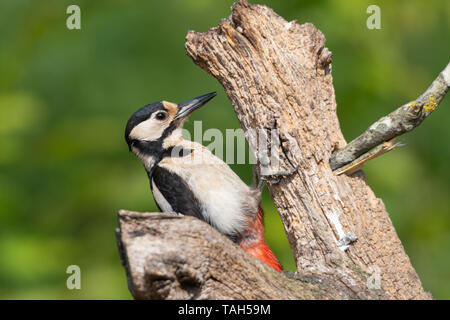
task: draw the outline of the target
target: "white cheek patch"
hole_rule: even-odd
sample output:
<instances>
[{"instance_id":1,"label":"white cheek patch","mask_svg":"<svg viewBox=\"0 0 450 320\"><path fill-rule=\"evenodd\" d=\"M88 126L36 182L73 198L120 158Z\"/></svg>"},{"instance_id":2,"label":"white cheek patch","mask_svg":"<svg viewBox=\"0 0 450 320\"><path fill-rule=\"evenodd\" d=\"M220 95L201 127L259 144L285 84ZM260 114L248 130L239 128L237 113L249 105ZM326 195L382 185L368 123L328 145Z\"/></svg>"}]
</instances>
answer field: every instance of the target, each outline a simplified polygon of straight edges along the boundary
<instances>
[{"instance_id":1,"label":"white cheek patch","mask_svg":"<svg viewBox=\"0 0 450 320\"><path fill-rule=\"evenodd\" d=\"M156 140L161 137L164 131L167 127L169 123L162 123L154 119L150 118L136 125L129 134L132 139L152 141Z\"/></svg>"}]
</instances>

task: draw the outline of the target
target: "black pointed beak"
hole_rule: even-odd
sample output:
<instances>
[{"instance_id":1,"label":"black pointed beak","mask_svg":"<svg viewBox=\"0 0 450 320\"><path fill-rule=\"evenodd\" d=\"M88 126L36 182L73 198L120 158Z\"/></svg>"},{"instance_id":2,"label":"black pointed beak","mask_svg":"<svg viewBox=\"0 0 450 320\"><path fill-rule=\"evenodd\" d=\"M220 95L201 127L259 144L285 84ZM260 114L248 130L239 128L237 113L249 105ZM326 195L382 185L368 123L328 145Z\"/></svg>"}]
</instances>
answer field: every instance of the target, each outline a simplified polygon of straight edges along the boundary
<instances>
[{"instance_id":1,"label":"black pointed beak","mask_svg":"<svg viewBox=\"0 0 450 320\"><path fill-rule=\"evenodd\" d=\"M187 117L193 112L205 104L209 101L216 96L216 92L212 92L195 98L191 100L185 102L178 105L178 110L176 115L174 119L182 119Z\"/></svg>"}]
</instances>

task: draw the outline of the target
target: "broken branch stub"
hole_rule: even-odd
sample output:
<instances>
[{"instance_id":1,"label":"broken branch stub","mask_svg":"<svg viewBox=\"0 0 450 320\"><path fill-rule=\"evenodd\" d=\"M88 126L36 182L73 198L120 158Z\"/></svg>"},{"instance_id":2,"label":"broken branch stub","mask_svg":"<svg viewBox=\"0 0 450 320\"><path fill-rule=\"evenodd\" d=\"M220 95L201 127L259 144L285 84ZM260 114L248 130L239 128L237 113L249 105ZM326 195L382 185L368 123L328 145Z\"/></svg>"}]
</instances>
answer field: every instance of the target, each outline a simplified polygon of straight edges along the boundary
<instances>
[{"instance_id":1,"label":"broken branch stub","mask_svg":"<svg viewBox=\"0 0 450 320\"><path fill-rule=\"evenodd\" d=\"M129 289L135 299L353 299L362 297L341 283L336 275L317 275L317 276L277 272L260 261L252 257L216 230L201 220L192 217L161 213L143 213L121 210L118 215L120 228L116 232L120 255L127 274ZM375 290L372 295L362 296L367 299L377 299L385 297Z\"/></svg>"}]
</instances>

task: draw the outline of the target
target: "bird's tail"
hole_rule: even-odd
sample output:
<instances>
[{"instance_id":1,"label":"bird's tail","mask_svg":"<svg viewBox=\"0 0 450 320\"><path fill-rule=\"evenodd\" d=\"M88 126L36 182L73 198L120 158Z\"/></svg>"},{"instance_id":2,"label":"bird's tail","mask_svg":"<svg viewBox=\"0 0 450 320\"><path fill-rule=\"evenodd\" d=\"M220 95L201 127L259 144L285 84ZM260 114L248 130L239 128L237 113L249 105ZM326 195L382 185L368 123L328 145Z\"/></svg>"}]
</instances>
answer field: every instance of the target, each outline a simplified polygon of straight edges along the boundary
<instances>
[{"instance_id":1,"label":"bird's tail","mask_svg":"<svg viewBox=\"0 0 450 320\"><path fill-rule=\"evenodd\" d=\"M244 232L242 236L237 240L241 248L246 251L252 256L260 260L273 268L279 272L283 270L281 265L276 257L267 244L264 237L264 230L263 219L264 213L261 207L259 205L257 215L250 222L247 228Z\"/></svg>"}]
</instances>

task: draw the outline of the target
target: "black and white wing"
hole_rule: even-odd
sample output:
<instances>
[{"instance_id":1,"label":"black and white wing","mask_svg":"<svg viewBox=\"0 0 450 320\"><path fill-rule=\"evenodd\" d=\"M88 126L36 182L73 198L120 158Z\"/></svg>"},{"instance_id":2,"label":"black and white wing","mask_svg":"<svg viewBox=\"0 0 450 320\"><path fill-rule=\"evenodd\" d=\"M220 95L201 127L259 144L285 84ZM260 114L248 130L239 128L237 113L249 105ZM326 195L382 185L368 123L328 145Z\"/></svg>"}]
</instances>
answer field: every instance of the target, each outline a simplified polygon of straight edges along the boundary
<instances>
[{"instance_id":1,"label":"black and white wing","mask_svg":"<svg viewBox=\"0 0 450 320\"><path fill-rule=\"evenodd\" d=\"M205 219L201 212L200 203L191 190L186 182L176 174L163 167L157 166L154 169L151 179L152 183L151 184L152 192L157 203L161 211L181 213L182 214L196 217L204 221Z\"/></svg>"}]
</instances>

